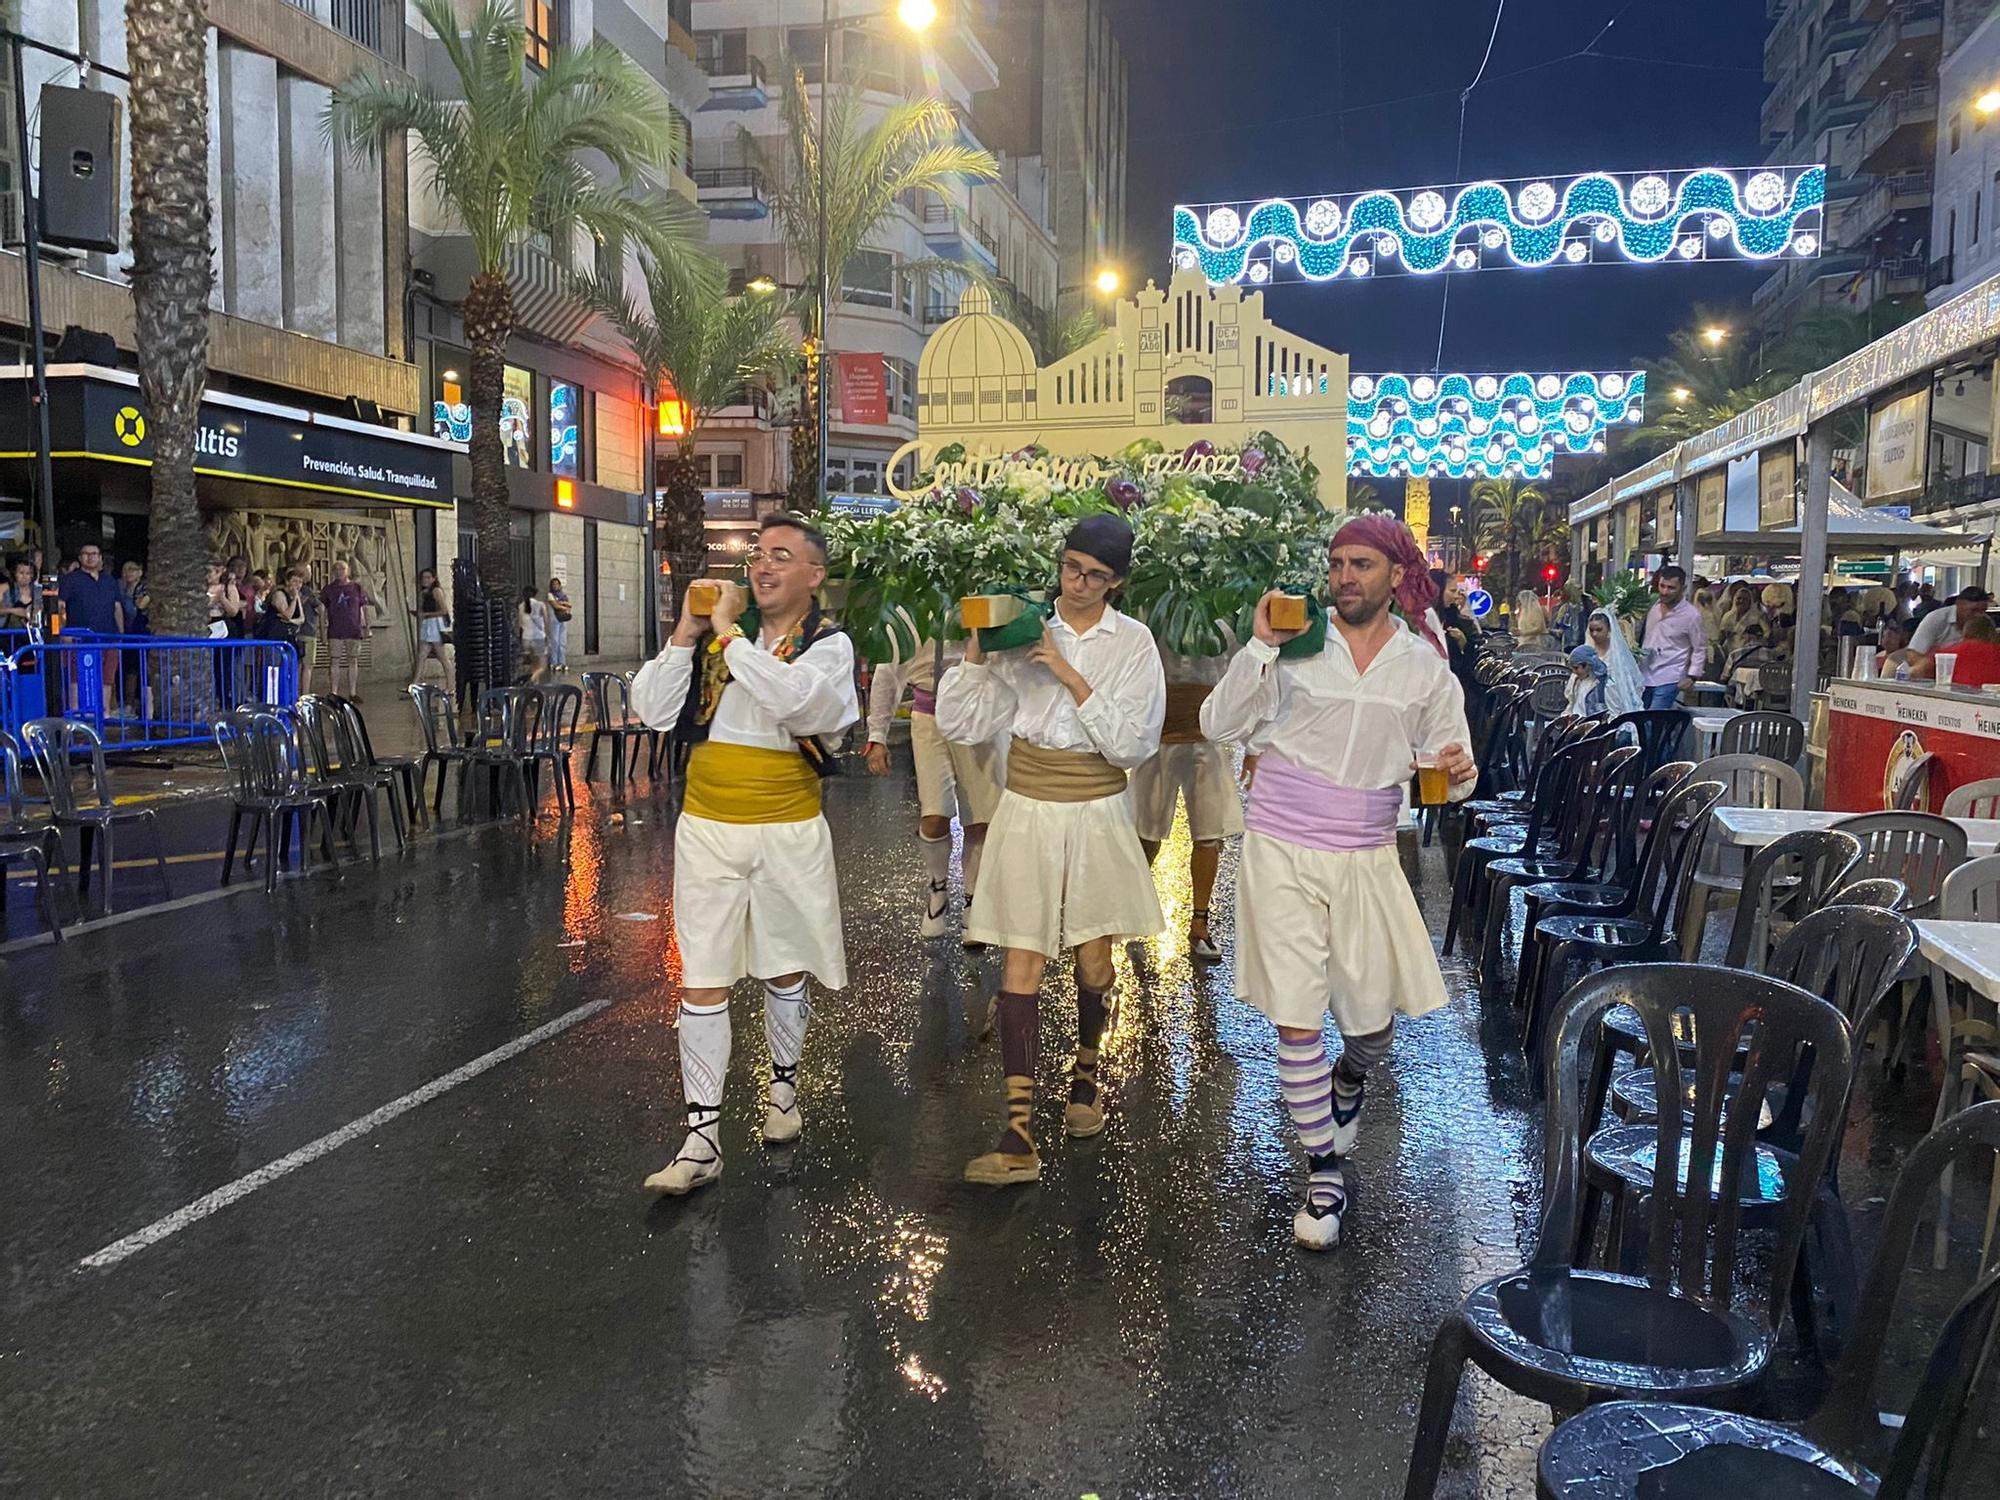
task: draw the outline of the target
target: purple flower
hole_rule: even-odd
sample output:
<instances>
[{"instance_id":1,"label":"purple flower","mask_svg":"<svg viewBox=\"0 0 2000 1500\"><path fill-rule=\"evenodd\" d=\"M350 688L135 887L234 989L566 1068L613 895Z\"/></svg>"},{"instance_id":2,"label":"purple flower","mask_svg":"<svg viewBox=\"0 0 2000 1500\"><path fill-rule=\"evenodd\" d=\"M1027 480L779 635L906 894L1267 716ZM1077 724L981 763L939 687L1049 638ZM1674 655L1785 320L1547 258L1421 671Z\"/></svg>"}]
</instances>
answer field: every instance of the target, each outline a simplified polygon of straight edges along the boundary
<instances>
[{"instance_id":1,"label":"purple flower","mask_svg":"<svg viewBox=\"0 0 2000 1500\"><path fill-rule=\"evenodd\" d=\"M956 506L961 515L970 516L976 513L980 507L981 498L978 492L968 487L960 487L956 493Z\"/></svg>"},{"instance_id":2,"label":"purple flower","mask_svg":"<svg viewBox=\"0 0 2000 1500\"><path fill-rule=\"evenodd\" d=\"M1122 510L1129 511L1136 507L1142 502L1143 492L1136 482L1128 478L1120 478L1110 482L1106 491L1108 498Z\"/></svg>"},{"instance_id":3,"label":"purple flower","mask_svg":"<svg viewBox=\"0 0 2000 1500\"><path fill-rule=\"evenodd\" d=\"M1031 445L1016 451L1012 456L1012 461L1025 463L1034 461L1038 457L1037 449Z\"/></svg>"},{"instance_id":4,"label":"purple flower","mask_svg":"<svg viewBox=\"0 0 2000 1500\"><path fill-rule=\"evenodd\" d=\"M1242 470L1247 477L1254 477L1268 462L1267 455L1259 448L1250 448L1243 452L1241 460Z\"/></svg>"},{"instance_id":5,"label":"purple flower","mask_svg":"<svg viewBox=\"0 0 2000 1500\"><path fill-rule=\"evenodd\" d=\"M1210 440L1202 439L1190 444L1184 454L1184 458L1189 460L1199 457L1213 456L1216 452L1215 445Z\"/></svg>"}]
</instances>

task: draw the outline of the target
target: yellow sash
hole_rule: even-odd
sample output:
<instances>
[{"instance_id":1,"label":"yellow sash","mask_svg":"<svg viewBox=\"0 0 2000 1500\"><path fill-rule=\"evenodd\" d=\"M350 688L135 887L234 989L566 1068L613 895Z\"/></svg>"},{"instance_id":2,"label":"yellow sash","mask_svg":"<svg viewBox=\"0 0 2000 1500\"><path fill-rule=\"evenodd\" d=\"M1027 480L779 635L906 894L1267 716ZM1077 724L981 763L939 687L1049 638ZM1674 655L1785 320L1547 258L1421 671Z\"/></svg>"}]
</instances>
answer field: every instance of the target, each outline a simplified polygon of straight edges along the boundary
<instances>
[{"instance_id":1,"label":"yellow sash","mask_svg":"<svg viewBox=\"0 0 2000 1500\"><path fill-rule=\"evenodd\" d=\"M1127 774L1094 751L1061 751L1042 748L1017 736L1012 739L1009 754L1007 788L1021 796L1042 802L1065 803L1092 801L1115 796L1127 788Z\"/></svg>"},{"instance_id":2,"label":"yellow sash","mask_svg":"<svg viewBox=\"0 0 2000 1500\"><path fill-rule=\"evenodd\" d=\"M818 817L822 812L820 779L798 751L747 746L709 739L695 746L690 754L683 808L686 813L714 821L736 824L793 823Z\"/></svg>"}]
</instances>

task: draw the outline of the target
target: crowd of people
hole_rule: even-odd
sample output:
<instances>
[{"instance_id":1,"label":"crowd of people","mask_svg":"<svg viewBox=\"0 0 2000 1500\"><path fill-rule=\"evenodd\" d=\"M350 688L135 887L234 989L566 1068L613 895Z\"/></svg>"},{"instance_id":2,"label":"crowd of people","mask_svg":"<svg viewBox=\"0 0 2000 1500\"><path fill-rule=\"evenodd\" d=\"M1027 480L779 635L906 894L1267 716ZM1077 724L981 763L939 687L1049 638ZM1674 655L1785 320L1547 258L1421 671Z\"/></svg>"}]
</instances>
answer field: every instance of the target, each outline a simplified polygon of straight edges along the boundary
<instances>
[{"instance_id":1,"label":"crowd of people","mask_svg":"<svg viewBox=\"0 0 2000 1500\"><path fill-rule=\"evenodd\" d=\"M1396 854L1396 832L1413 776L1451 801L1470 796L1477 779L1454 661L1477 628L1436 586L1410 531L1387 516L1350 520L1329 547L1328 616L1302 631L1274 624L1275 591L1258 604L1252 638L1213 660L1169 660L1146 627L1116 608L1136 542L1124 518L1095 514L1068 533L1055 597L1021 640L931 641L872 679L868 768L889 771L888 724L909 693L918 790L915 826L926 876L919 932L940 939L951 928L951 817L963 826L964 944L1001 952L996 1004L1004 1113L994 1146L966 1164L966 1180L1001 1187L1038 1180L1044 1166L1035 1104L1048 965L1073 957L1078 1037L1060 1110L1063 1134L1080 1140L1102 1132L1111 1100L1099 1073L1100 1048L1112 1019L1115 946L1160 933L1165 918L1150 862L1185 800L1195 847L1188 953L1198 963L1222 958L1207 925L1222 841L1242 834L1236 893L1235 988L1274 1023L1279 1095L1307 1156L1294 1238L1312 1250L1336 1244L1349 1198L1342 1163L1356 1147L1367 1078L1389 1053L1397 1015L1423 1015L1446 1001L1434 948ZM633 680L633 710L656 729L693 725L682 813L675 827L673 920L683 987L678 1019L686 1134L647 1189L678 1196L715 1182L724 1168L719 1127L732 1051L730 989L747 976L761 982L771 1072L763 1091L763 1140L783 1147L803 1133L798 1070L812 1010L809 982L836 992L848 983L832 833L822 813L822 779L837 761L828 742L860 717L853 643L813 602L826 573L826 542L807 520L768 516L748 557L748 591L728 583L706 617L684 604L671 641ZM1339 1059L1329 1063L1322 1032L1330 1012L1344 1039ZM1237 753L1243 753L1247 798L1235 780Z\"/></svg>"}]
</instances>

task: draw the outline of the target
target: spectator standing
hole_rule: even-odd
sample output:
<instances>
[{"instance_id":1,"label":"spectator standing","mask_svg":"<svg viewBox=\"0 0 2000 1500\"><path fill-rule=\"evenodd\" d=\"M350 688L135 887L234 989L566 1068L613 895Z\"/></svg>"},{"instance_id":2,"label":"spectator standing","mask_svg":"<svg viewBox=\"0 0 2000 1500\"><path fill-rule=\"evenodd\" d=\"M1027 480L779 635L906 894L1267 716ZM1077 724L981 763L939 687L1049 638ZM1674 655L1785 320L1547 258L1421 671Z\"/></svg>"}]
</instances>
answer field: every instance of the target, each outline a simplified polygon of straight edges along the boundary
<instances>
[{"instance_id":1,"label":"spectator standing","mask_svg":"<svg viewBox=\"0 0 2000 1500\"><path fill-rule=\"evenodd\" d=\"M206 586L209 599L209 634L211 638L240 635L243 606L240 591L225 565L211 562L207 568Z\"/></svg>"},{"instance_id":2,"label":"spectator standing","mask_svg":"<svg viewBox=\"0 0 2000 1500\"><path fill-rule=\"evenodd\" d=\"M436 572L430 568L420 572L417 582L417 605L413 610L418 622L418 653L413 669L412 686L422 682L424 663L433 659L439 662L443 687L449 692L454 678L449 643L445 640L451 624L448 605Z\"/></svg>"},{"instance_id":3,"label":"spectator standing","mask_svg":"<svg viewBox=\"0 0 2000 1500\"><path fill-rule=\"evenodd\" d=\"M100 545L86 542L78 549L76 569L60 578L58 590L64 613L65 632L88 632L96 635L114 637L123 633L125 621L122 590L118 578L107 569ZM108 649L100 654L101 689L108 703L117 699L120 670L119 653ZM71 707L75 707L76 682L71 684ZM85 664L80 657L77 664L80 673Z\"/></svg>"},{"instance_id":4,"label":"spectator standing","mask_svg":"<svg viewBox=\"0 0 2000 1500\"><path fill-rule=\"evenodd\" d=\"M1911 618L1913 622L1919 623L1941 607L1941 602L1936 597L1935 585L1925 582L1917 588L1911 611Z\"/></svg>"},{"instance_id":5,"label":"spectator standing","mask_svg":"<svg viewBox=\"0 0 2000 1500\"><path fill-rule=\"evenodd\" d=\"M548 647L552 617L548 606L539 596L531 583L523 588L517 611L517 618L521 642L522 678L527 683L540 683L547 675Z\"/></svg>"},{"instance_id":6,"label":"spectator standing","mask_svg":"<svg viewBox=\"0 0 2000 1500\"><path fill-rule=\"evenodd\" d=\"M300 576L295 593L299 608L296 646L299 654L301 693L310 695L318 643L323 633L321 601L311 563L306 561L292 569Z\"/></svg>"},{"instance_id":7,"label":"spectator standing","mask_svg":"<svg viewBox=\"0 0 2000 1500\"><path fill-rule=\"evenodd\" d=\"M331 660L332 689L336 695L342 695L344 670L347 698L358 703L362 701L359 691L359 665L361 649L368 632L368 612L376 605L362 586L352 579L350 565L343 561L333 564L333 579L320 594Z\"/></svg>"},{"instance_id":8,"label":"spectator standing","mask_svg":"<svg viewBox=\"0 0 2000 1500\"><path fill-rule=\"evenodd\" d=\"M257 618L257 635L259 639L296 645L302 611L298 598L300 569L288 569L282 583L270 583L268 574L263 576L267 584Z\"/></svg>"},{"instance_id":9,"label":"spectator standing","mask_svg":"<svg viewBox=\"0 0 2000 1500\"><path fill-rule=\"evenodd\" d=\"M550 613L549 632L549 663L552 671L567 672L567 631L573 615L573 607L560 578L550 578L546 603Z\"/></svg>"},{"instance_id":10,"label":"spectator standing","mask_svg":"<svg viewBox=\"0 0 2000 1500\"><path fill-rule=\"evenodd\" d=\"M1693 681L1705 663L1707 648L1700 612L1685 598L1687 575L1681 567L1669 565L1654 575L1658 600L1646 617L1643 640L1647 653L1644 671L1644 707L1648 710L1676 708L1682 696L1692 691Z\"/></svg>"},{"instance_id":11,"label":"spectator standing","mask_svg":"<svg viewBox=\"0 0 2000 1500\"><path fill-rule=\"evenodd\" d=\"M0 628L11 630L26 630L37 620L40 611L39 594L34 564L28 558L17 556L10 562L9 579L0 601Z\"/></svg>"}]
</instances>

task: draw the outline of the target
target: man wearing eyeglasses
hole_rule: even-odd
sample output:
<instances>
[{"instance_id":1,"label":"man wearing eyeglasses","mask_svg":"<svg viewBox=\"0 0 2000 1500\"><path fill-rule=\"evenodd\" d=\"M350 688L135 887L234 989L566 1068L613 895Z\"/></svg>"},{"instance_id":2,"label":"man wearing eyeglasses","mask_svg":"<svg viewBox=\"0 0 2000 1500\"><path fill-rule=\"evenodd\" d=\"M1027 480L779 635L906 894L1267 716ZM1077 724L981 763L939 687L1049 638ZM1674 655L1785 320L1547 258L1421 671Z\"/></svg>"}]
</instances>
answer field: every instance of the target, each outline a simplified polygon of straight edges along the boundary
<instances>
[{"instance_id":1,"label":"man wearing eyeglasses","mask_svg":"<svg viewBox=\"0 0 2000 1500\"><path fill-rule=\"evenodd\" d=\"M1039 994L1046 964L1066 949L1075 950L1079 1027L1064 1124L1071 1137L1095 1137L1106 1123L1097 1063L1113 976L1113 942L1159 933L1164 921L1127 797L1127 774L1158 751L1167 694L1159 652L1149 631L1111 606L1108 598L1130 569L1134 533L1121 517L1100 514L1077 523L1062 549L1060 598L1035 644L988 658L975 637L938 690L937 727L954 743L979 744L1011 732L1006 785L988 835L981 892L967 927L968 938L1005 949L998 1014L1006 1093L1006 1123L995 1149L968 1163L965 1179L994 1186L1035 1181L1042 1171L1031 1125L1039 1038Z\"/></svg>"},{"instance_id":2,"label":"man wearing eyeglasses","mask_svg":"<svg viewBox=\"0 0 2000 1500\"><path fill-rule=\"evenodd\" d=\"M656 730L689 723L694 740L674 845L673 914L683 973L678 1027L687 1134L673 1161L645 1181L648 1190L685 1195L720 1176L719 1118L731 1049L729 990L747 974L763 982L771 1072L762 1133L767 1144L786 1145L799 1137L798 1067L809 1017L806 975L835 991L847 982L833 848L821 805L821 778L832 771L831 753L819 737L836 734L859 717L851 642L813 602L826 573L824 536L798 516L767 516L747 560L752 604L735 583L725 584L708 620L691 613L685 600L670 643L634 677L633 710Z\"/></svg>"}]
</instances>

